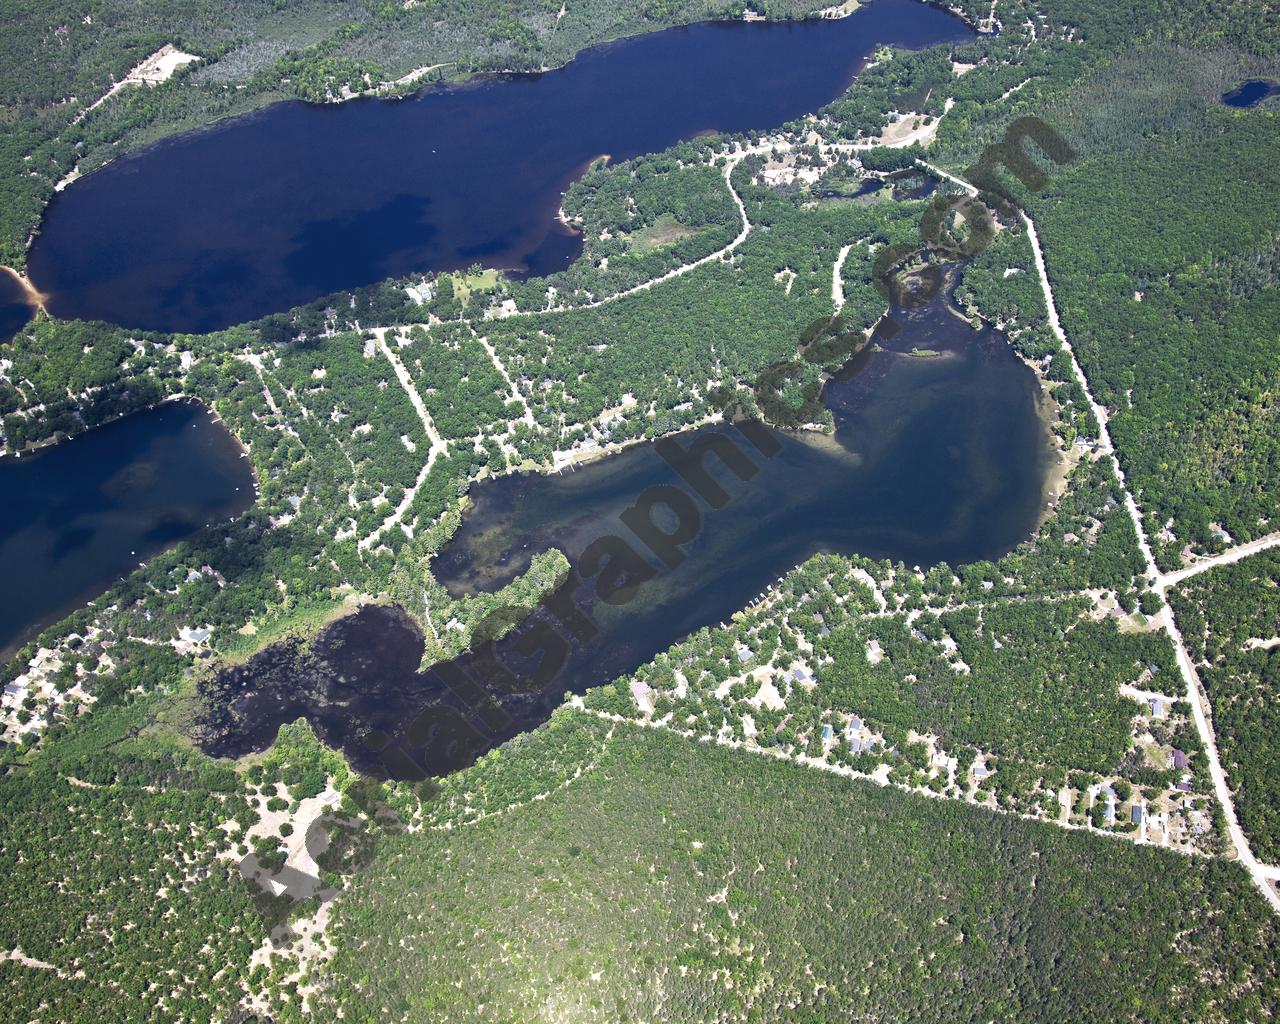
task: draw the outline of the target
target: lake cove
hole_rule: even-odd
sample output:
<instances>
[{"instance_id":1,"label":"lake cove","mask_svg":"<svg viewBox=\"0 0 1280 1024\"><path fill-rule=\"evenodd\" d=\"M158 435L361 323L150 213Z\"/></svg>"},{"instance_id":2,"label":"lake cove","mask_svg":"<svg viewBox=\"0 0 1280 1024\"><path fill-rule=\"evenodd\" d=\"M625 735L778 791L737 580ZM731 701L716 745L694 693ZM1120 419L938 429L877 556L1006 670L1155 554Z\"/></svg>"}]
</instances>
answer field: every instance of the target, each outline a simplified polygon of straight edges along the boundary
<instances>
[{"instance_id":1,"label":"lake cove","mask_svg":"<svg viewBox=\"0 0 1280 1024\"><path fill-rule=\"evenodd\" d=\"M638 37L586 51L562 69L539 75L507 75L453 88L436 88L404 101L362 100L327 106L286 103L139 151L85 177L55 196L28 257L28 270L54 315L164 331L207 332L400 274L482 265L537 274L563 269L581 249L556 218L563 191L601 153L619 161L662 149L707 130L734 132L771 128L817 110L844 91L866 58L881 44L914 48L975 37L959 17L915 0L876 0L846 18L787 23L706 23Z\"/></svg>"},{"instance_id":2,"label":"lake cove","mask_svg":"<svg viewBox=\"0 0 1280 1024\"><path fill-rule=\"evenodd\" d=\"M200 405L192 402L169 402L92 430L64 442L27 455L0 457L0 558L4 583L0 590L0 653L7 657L34 632L97 596L148 558L208 525L243 512L254 501L254 481L248 460L231 434Z\"/></svg>"},{"instance_id":3,"label":"lake cove","mask_svg":"<svg viewBox=\"0 0 1280 1024\"><path fill-rule=\"evenodd\" d=\"M280 724L306 715L326 742L343 749L358 768L412 776L415 764L432 775L456 770L498 743L545 720L563 697L626 674L700 627L727 620L782 575L817 552L858 553L923 565L945 560L953 565L1001 556L1033 533L1042 507L1046 471L1056 455L1037 412L1038 380L995 329L973 330L940 296L922 310L894 311L904 330L858 355L824 391L836 424L835 436L769 432L781 449L767 458L736 428L724 426L674 435L683 449L714 430L730 438L757 470L744 480L709 456L705 462L728 499L718 509L697 498L702 524L673 567L662 564L620 521L620 514L656 485L692 490L648 442L567 474L512 474L473 485L471 507L457 533L432 564L434 574L454 595L494 590L526 569L535 553L556 546L587 581L561 591L599 633L569 645L562 669L536 693L491 693L492 702L459 699L458 670L493 679L470 654L424 674L417 671L424 647L417 625L398 607L372 606L329 625L311 645L290 642L269 648L244 664L221 672L204 687L209 716L201 741L209 753L234 757L270 745ZM600 575L582 563L591 542L610 535L623 538L645 557L652 576L618 607L596 599L593 588ZM542 621L566 633L546 602L533 619L496 645L503 663L531 673L538 661L517 651L518 638ZM373 746L396 736L391 755L377 756L361 739L369 734Z\"/></svg>"}]
</instances>

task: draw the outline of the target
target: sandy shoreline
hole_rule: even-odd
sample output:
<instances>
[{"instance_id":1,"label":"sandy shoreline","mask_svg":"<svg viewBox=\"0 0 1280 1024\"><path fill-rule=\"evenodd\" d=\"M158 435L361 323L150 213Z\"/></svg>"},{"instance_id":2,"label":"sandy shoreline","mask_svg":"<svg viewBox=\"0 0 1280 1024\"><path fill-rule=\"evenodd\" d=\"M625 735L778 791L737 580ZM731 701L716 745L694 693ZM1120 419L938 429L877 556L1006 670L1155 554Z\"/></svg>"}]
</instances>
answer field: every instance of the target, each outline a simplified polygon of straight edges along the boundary
<instances>
[{"instance_id":1,"label":"sandy shoreline","mask_svg":"<svg viewBox=\"0 0 1280 1024\"><path fill-rule=\"evenodd\" d=\"M612 158L609 153L601 153L591 158L583 165L574 171L570 179L570 185L580 181L592 169L598 164L602 167L608 166ZM583 222L574 222L566 215L563 198L556 212L556 220L571 233L578 236L583 235Z\"/></svg>"},{"instance_id":2,"label":"sandy shoreline","mask_svg":"<svg viewBox=\"0 0 1280 1024\"><path fill-rule=\"evenodd\" d=\"M44 310L48 296L38 290L28 278L15 269L6 265L0 265L0 271L6 272L22 289L26 303L36 312Z\"/></svg>"}]
</instances>

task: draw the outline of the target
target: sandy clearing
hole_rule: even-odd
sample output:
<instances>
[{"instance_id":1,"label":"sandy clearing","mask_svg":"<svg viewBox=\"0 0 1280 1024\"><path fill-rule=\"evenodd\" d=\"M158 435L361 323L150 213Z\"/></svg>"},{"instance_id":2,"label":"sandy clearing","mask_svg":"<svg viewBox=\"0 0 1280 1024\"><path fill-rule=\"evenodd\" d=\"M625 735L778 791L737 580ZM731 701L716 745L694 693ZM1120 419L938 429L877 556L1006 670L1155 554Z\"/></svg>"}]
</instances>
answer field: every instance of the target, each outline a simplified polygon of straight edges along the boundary
<instances>
[{"instance_id":1,"label":"sandy clearing","mask_svg":"<svg viewBox=\"0 0 1280 1024\"><path fill-rule=\"evenodd\" d=\"M926 148L930 145L936 135L942 116L924 115L912 112L907 112L899 115L880 135L871 140L872 145L893 148L905 148L917 143ZM949 96L945 102L943 116L953 108L955 100Z\"/></svg>"},{"instance_id":2,"label":"sandy clearing","mask_svg":"<svg viewBox=\"0 0 1280 1024\"><path fill-rule=\"evenodd\" d=\"M756 693L748 702L757 707L763 707L775 712L785 710L786 705L770 676L761 683Z\"/></svg>"},{"instance_id":3,"label":"sandy clearing","mask_svg":"<svg viewBox=\"0 0 1280 1024\"><path fill-rule=\"evenodd\" d=\"M60 192L79 179L82 175L78 166L76 166L54 185L55 192Z\"/></svg>"},{"instance_id":4,"label":"sandy clearing","mask_svg":"<svg viewBox=\"0 0 1280 1024\"><path fill-rule=\"evenodd\" d=\"M0 962L7 961L17 963L28 968L54 972L58 977L64 980L83 980L86 976L85 972L81 969L72 973L53 964L27 956L23 951L20 945L0 955Z\"/></svg>"},{"instance_id":5,"label":"sandy clearing","mask_svg":"<svg viewBox=\"0 0 1280 1024\"><path fill-rule=\"evenodd\" d=\"M1127 684L1121 684L1118 689L1121 694L1136 701L1145 702L1155 699L1171 704L1183 698L1184 694L1171 695L1158 691L1144 689Z\"/></svg>"},{"instance_id":6,"label":"sandy clearing","mask_svg":"<svg viewBox=\"0 0 1280 1024\"><path fill-rule=\"evenodd\" d=\"M50 963L29 957L24 954L20 946L5 953L1 959L18 963L29 968L47 970L62 973L56 966Z\"/></svg>"},{"instance_id":7,"label":"sandy clearing","mask_svg":"<svg viewBox=\"0 0 1280 1024\"><path fill-rule=\"evenodd\" d=\"M842 269L849 254L853 247L852 243L842 247L833 266L831 295L836 314L840 313L845 302L842 280ZM790 283L788 283L788 293L790 290Z\"/></svg>"},{"instance_id":8,"label":"sandy clearing","mask_svg":"<svg viewBox=\"0 0 1280 1024\"><path fill-rule=\"evenodd\" d=\"M428 74L440 68L450 66L457 62L450 61L434 64L417 68L393 81L383 83L377 88L383 92L415 83Z\"/></svg>"},{"instance_id":9,"label":"sandy clearing","mask_svg":"<svg viewBox=\"0 0 1280 1024\"><path fill-rule=\"evenodd\" d=\"M818 13L819 17L827 19L840 19L848 16L854 13L863 5L862 0L845 0L845 2L822 9Z\"/></svg>"},{"instance_id":10,"label":"sandy clearing","mask_svg":"<svg viewBox=\"0 0 1280 1024\"><path fill-rule=\"evenodd\" d=\"M199 56L181 51L171 44L166 44L130 70L124 78L117 82L101 97L77 116L71 124L76 124L90 112L105 103L108 99L128 86L140 84L156 85L168 80L178 69L188 64L202 60Z\"/></svg>"}]
</instances>

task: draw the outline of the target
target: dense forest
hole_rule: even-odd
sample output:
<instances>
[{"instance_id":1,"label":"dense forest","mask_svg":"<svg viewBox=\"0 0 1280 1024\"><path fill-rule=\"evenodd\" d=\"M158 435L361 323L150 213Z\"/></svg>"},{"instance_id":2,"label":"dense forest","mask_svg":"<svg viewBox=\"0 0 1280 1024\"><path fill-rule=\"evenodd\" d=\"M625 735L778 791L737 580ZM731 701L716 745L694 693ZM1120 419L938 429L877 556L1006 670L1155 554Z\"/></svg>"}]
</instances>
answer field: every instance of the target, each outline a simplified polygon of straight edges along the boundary
<instances>
[{"instance_id":1,"label":"dense forest","mask_svg":"<svg viewBox=\"0 0 1280 1024\"><path fill-rule=\"evenodd\" d=\"M1148 514L1148 532L1158 540L1161 563L1174 567L1185 543L1206 551L1267 533L1276 508L1280 439L1269 411L1276 375L1276 340L1280 335L1280 306L1275 287L1276 234L1280 227L1271 204L1261 197L1277 193L1274 128L1257 116L1207 112L1201 129L1146 150L1101 158L1063 173L1042 215L1051 274L1059 284L1058 301L1099 399L1112 410L1111 429L1126 469Z\"/></svg>"},{"instance_id":2,"label":"dense forest","mask_svg":"<svg viewBox=\"0 0 1280 1024\"><path fill-rule=\"evenodd\" d=\"M99 1021L216 1022L240 1018L252 995L280 1022L302 1020L293 923L320 907L320 897L271 896L267 884L244 876L242 860L252 853L271 879L282 866L293 831L287 823L271 834L259 834L260 810L296 812L301 802L334 786L332 813L322 819L321 883L332 893L340 890L362 869L385 831L404 827L395 810L416 810L416 798L358 778L302 724L285 727L268 754L236 767L211 760L171 735L172 722L190 714L191 698L178 660L170 658L165 666L130 678L137 690L104 695L93 715L63 724L42 747L39 760L0 779L0 946L22 956L0 962L5 978L0 1021L25 1024L33 1020L77 1024Z\"/></svg>"},{"instance_id":3,"label":"dense forest","mask_svg":"<svg viewBox=\"0 0 1280 1024\"><path fill-rule=\"evenodd\" d=\"M0 1017L3 1021L223 1020L239 1001L239 980L248 978L250 952L267 938L263 921L233 865L216 856L228 840L222 822L249 819L239 776L230 767L212 762L171 741L142 740L133 735L147 723L154 697L105 707L85 724L50 742L37 764L0 780L0 894L5 910L0 927L0 944L46 966L5 963L6 984Z\"/></svg>"},{"instance_id":4,"label":"dense forest","mask_svg":"<svg viewBox=\"0 0 1280 1024\"><path fill-rule=\"evenodd\" d=\"M1042 45L1030 49L1018 65L1017 92L996 103L961 99L941 121L935 158L959 173L1019 114L1034 113L1071 143L1077 158L1065 167L1043 162L1050 184L1037 196L1011 184L1038 224L1059 311L1096 396L1111 412L1110 428L1161 565L1175 567L1186 544L1204 552L1265 533L1277 507L1277 437L1269 410L1276 363L1275 239L1280 227L1268 197L1276 193L1274 106L1235 112L1220 104L1220 95L1251 77L1276 77L1280 39L1275 13L1249 4L1102 6L1061 2L1035 15ZM1119 50L1103 61L1090 55Z\"/></svg>"},{"instance_id":5,"label":"dense forest","mask_svg":"<svg viewBox=\"0 0 1280 1024\"><path fill-rule=\"evenodd\" d=\"M887 1019L902 1021L1265 1021L1276 1011L1275 928L1237 867L1074 834L949 802L925 800L650 730L585 722L564 712L551 725L496 752L449 784L440 801L465 792L469 813L492 817L439 829L388 839L375 862L336 906L338 947L323 1010L350 1020L461 1021L524 1018L532 1010L558 1019L687 1021Z\"/></svg>"},{"instance_id":6,"label":"dense forest","mask_svg":"<svg viewBox=\"0 0 1280 1024\"><path fill-rule=\"evenodd\" d=\"M1151 666L1170 675L1174 671L1172 651L1164 635L1120 634L1111 623L1082 622L1083 601L997 605L918 618L883 618L843 627L823 645L835 661L819 674L819 694L841 709L861 711L872 720L939 733L945 738L1041 764L1106 772L1113 771L1127 750L1134 704L1119 694L1120 685L1133 682ZM867 645L874 641L884 656L873 665L866 658ZM944 655L947 637L955 647L951 660ZM952 658L968 666L968 672L956 672Z\"/></svg>"}]
</instances>

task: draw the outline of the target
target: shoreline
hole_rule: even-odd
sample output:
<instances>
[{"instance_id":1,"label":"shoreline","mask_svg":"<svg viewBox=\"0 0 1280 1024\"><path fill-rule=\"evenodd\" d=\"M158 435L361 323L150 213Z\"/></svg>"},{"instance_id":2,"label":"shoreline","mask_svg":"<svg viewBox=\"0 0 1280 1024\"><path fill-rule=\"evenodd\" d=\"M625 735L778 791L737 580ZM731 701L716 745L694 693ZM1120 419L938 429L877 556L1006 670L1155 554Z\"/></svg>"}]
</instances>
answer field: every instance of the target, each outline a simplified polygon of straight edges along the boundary
<instances>
[{"instance_id":1,"label":"shoreline","mask_svg":"<svg viewBox=\"0 0 1280 1024\"><path fill-rule=\"evenodd\" d=\"M167 395L158 401L146 406L110 417L91 427L84 425L73 433L52 436L15 451L5 446L0 448L0 460L11 458L17 460L42 454L51 449L85 435L95 430L118 422L131 416L154 410L164 405L186 400L202 406L213 415L216 422L223 422L215 412L198 399L184 394ZM247 450L237 437L237 442L247 456ZM26 410L17 410L19 414Z\"/></svg>"},{"instance_id":2,"label":"shoreline","mask_svg":"<svg viewBox=\"0 0 1280 1024\"><path fill-rule=\"evenodd\" d=\"M248 449L240 438L213 409L198 398L183 393L169 396L146 407L122 414L58 439L49 439L20 452L0 451L0 468L22 463L24 455L44 456L60 445L103 428L108 428L130 417L159 409L167 405L183 403L195 406L223 430L218 442L233 445L236 457L246 461L253 492L244 507L230 516L230 520L239 520L258 506L261 500L261 488L258 473ZM7 665L27 644L36 641L42 632L57 625L80 610L90 606L117 585L114 580L101 587L69 599L67 603L19 632L11 642L0 647L0 667ZM143 557L138 566L146 566L154 559L207 528L203 527L185 537L165 543ZM226 522L220 516L216 522Z\"/></svg>"},{"instance_id":3,"label":"shoreline","mask_svg":"<svg viewBox=\"0 0 1280 1024\"><path fill-rule=\"evenodd\" d=\"M74 433L48 438L17 451L10 450L7 446L0 450L0 465L6 459L20 461L27 457L42 455L56 447L100 429L108 427L130 417L159 409L166 405L184 403L195 405L205 411L213 422L220 426L237 448L239 457L247 460L253 484L254 500L249 507L253 506L261 496L260 483L250 450L239 436L213 408L197 397L180 392L165 397L146 406L118 414L91 426L84 426Z\"/></svg>"},{"instance_id":4,"label":"shoreline","mask_svg":"<svg viewBox=\"0 0 1280 1024\"><path fill-rule=\"evenodd\" d=\"M1034 400L1036 417L1048 439L1047 457L1044 463L1044 474L1035 526L1027 541L1033 540L1057 513L1058 503L1064 495L1070 478L1081 461L1081 454L1071 445L1066 444L1055 428L1060 419L1061 406L1055 397L1043 367L1023 353L1009 335L1006 327L988 320L975 310L952 307L951 311L957 316L970 322L976 321L1003 335L1017 359L1034 374L1037 384Z\"/></svg>"},{"instance_id":5,"label":"shoreline","mask_svg":"<svg viewBox=\"0 0 1280 1024\"><path fill-rule=\"evenodd\" d=\"M1052 518L1057 515L1059 502L1065 495L1071 477L1082 460L1082 455L1074 446L1065 444L1054 428L1059 421L1061 406L1047 385L1047 380L1041 368L1026 358L1013 345L1015 353L1024 364L1031 368L1039 384L1039 393L1036 400L1036 417L1050 438L1050 459L1045 466L1045 477L1041 492L1041 506L1038 511L1033 538L1038 535Z\"/></svg>"},{"instance_id":6,"label":"shoreline","mask_svg":"<svg viewBox=\"0 0 1280 1024\"><path fill-rule=\"evenodd\" d=\"M766 15L755 19L714 17L684 21L622 34L583 46L559 64L541 66L535 69L488 69L459 72L439 82L419 82L419 78L443 67L458 66L456 60L417 67L396 79L375 84L315 103L280 93L279 82L268 88L245 109L227 113L197 125L161 128L160 133L135 146L129 146L100 163L86 169L79 161L54 184L51 200L73 184L121 158L130 156L169 139L205 130L235 119L252 116L278 103L297 102L320 107L333 106L357 100L395 102L416 97L433 88L448 89L483 83L485 79L515 76L537 76L563 70L587 52L663 32L709 24L733 25L747 23L782 25L799 22L842 20L854 15L875 0L853 0L838 7L815 8L799 17L773 18ZM941 0L915 0L923 5L941 10L955 17L980 36L993 34L993 30L973 21L958 5ZM49 205L47 200L42 206L25 242L24 252L29 251L39 234ZM870 61L869 56L855 71L846 89L852 86ZM116 86L133 82L146 83L143 79L125 79Z\"/></svg>"},{"instance_id":7,"label":"shoreline","mask_svg":"<svg viewBox=\"0 0 1280 1024\"><path fill-rule=\"evenodd\" d=\"M568 181L570 187L584 178L586 174L598 165L603 168L608 166L612 159L612 155L608 153L602 153L588 159L583 165L575 170ZM575 223L566 215L564 204L568 189L567 188L556 211L556 220L568 231L573 235L579 237L584 237L585 224L581 223Z\"/></svg>"},{"instance_id":8,"label":"shoreline","mask_svg":"<svg viewBox=\"0 0 1280 1024\"><path fill-rule=\"evenodd\" d=\"M6 272L21 288L25 302L34 312L47 312L45 305L49 297L46 293L39 291L31 280L15 268L5 265L0 265L0 271Z\"/></svg>"}]
</instances>

